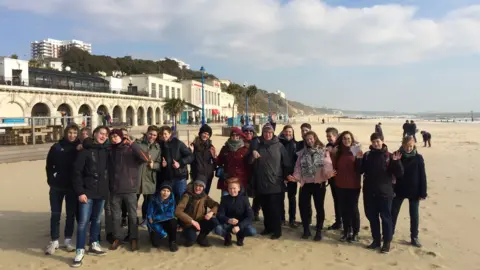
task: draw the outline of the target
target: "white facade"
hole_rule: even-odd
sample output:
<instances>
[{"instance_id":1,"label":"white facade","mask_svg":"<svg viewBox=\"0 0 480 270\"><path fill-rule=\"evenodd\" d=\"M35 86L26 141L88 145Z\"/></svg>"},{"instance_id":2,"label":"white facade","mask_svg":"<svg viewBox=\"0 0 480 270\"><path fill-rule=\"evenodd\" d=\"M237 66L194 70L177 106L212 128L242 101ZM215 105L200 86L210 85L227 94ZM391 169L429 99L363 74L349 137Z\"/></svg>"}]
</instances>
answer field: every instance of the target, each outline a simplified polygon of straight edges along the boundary
<instances>
[{"instance_id":1,"label":"white facade","mask_svg":"<svg viewBox=\"0 0 480 270\"><path fill-rule=\"evenodd\" d=\"M222 80L218 81L222 84L223 84L228 87L232 82L229 80Z\"/></svg>"},{"instance_id":2,"label":"white facade","mask_svg":"<svg viewBox=\"0 0 480 270\"><path fill-rule=\"evenodd\" d=\"M279 90L278 89L275 93L281 97L281 98L285 99L286 97L285 93Z\"/></svg>"},{"instance_id":3,"label":"white facade","mask_svg":"<svg viewBox=\"0 0 480 270\"><path fill-rule=\"evenodd\" d=\"M24 60L8 58L9 57L0 57L0 80L5 81L7 85L10 80L10 85L28 85L29 80L28 61Z\"/></svg>"},{"instance_id":4,"label":"white facade","mask_svg":"<svg viewBox=\"0 0 480 270\"><path fill-rule=\"evenodd\" d=\"M63 63L60 61L50 61L45 64L48 65L48 67L56 70L61 71L63 70L63 66L62 68Z\"/></svg>"},{"instance_id":5,"label":"white facade","mask_svg":"<svg viewBox=\"0 0 480 270\"><path fill-rule=\"evenodd\" d=\"M61 54L72 47L76 47L86 51L92 54L92 44L88 43L78 40L58 40L47 38L49 39L39 41L35 41L31 43L31 51L32 59L47 58L57 58L61 56Z\"/></svg>"},{"instance_id":6,"label":"white facade","mask_svg":"<svg viewBox=\"0 0 480 270\"><path fill-rule=\"evenodd\" d=\"M143 74L141 75L132 75L129 77L122 77L124 88L123 90L126 91L128 86L130 83L138 88L138 91L147 91L150 97L163 99L166 98L183 98L182 89L182 84L174 81L178 78L167 74Z\"/></svg>"},{"instance_id":7,"label":"white facade","mask_svg":"<svg viewBox=\"0 0 480 270\"><path fill-rule=\"evenodd\" d=\"M220 105L221 109L220 114L222 116L232 117L232 115L236 115L236 105L234 108L234 96L230 94L223 92L221 92L220 95Z\"/></svg>"},{"instance_id":8,"label":"white facade","mask_svg":"<svg viewBox=\"0 0 480 270\"><path fill-rule=\"evenodd\" d=\"M104 77L104 79L110 82L110 88L112 91L113 92L119 92L125 89L122 78L118 78L110 76L106 77Z\"/></svg>"}]
</instances>

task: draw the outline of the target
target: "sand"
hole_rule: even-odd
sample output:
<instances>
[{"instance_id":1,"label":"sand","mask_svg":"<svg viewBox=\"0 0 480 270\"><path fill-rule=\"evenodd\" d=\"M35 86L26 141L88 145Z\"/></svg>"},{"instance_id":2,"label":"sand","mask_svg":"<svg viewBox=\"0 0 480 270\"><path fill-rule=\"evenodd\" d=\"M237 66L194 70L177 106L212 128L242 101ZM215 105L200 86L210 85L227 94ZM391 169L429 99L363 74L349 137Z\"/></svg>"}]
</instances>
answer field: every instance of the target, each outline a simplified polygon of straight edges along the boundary
<instances>
[{"instance_id":1,"label":"sand","mask_svg":"<svg viewBox=\"0 0 480 270\"><path fill-rule=\"evenodd\" d=\"M181 247L178 253L170 253L165 249L151 249L146 231L140 230L140 251L133 253L124 248L110 252L104 257L85 256L83 269L284 269L436 269L480 269L480 251L478 247L480 222L480 186L477 175L480 166L475 159L480 147L477 125L418 122L418 128L430 131L433 135L433 148L419 148L426 161L428 180L428 199L420 204L420 239L425 247L418 249L408 245L409 235L408 202L404 203L399 219L392 251L387 256L363 248L371 241L368 224L363 211L362 197L360 201L361 223L360 244L345 244L338 241L340 232L325 231L323 242L301 240L301 229L284 228L284 235L278 242L259 236L246 239L244 247L224 248L222 239L217 236L210 236L213 247L205 249L197 246L190 248ZM53 256L45 256L43 250L49 240L49 214L48 186L45 178L44 161L0 164L0 240L0 269L68 269L74 254L59 249ZM366 150L370 133L374 130L375 120L343 120L325 125L316 124L314 128L323 140L325 127L333 124L340 130L348 129L353 132ZM390 150L399 147L402 120L383 120L383 128ZM331 195L329 190L326 196L326 227L333 222L333 208ZM226 138L218 136L218 129L214 135L214 143L219 150ZM215 188L211 194L214 199L221 195ZM298 132L301 119L298 119L294 129ZM257 229L262 230L262 223L255 223ZM63 235L63 219L61 233Z\"/></svg>"}]
</instances>

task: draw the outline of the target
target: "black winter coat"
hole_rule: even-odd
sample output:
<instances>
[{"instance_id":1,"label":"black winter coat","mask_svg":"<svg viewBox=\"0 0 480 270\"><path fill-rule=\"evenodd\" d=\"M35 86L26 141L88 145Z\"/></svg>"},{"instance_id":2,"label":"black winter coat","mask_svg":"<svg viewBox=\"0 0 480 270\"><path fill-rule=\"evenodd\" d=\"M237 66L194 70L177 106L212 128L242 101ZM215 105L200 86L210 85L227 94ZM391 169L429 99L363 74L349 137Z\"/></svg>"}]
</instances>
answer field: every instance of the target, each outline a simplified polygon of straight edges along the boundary
<instances>
[{"instance_id":1,"label":"black winter coat","mask_svg":"<svg viewBox=\"0 0 480 270\"><path fill-rule=\"evenodd\" d=\"M402 177L397 179L396 183L394 188L396 196L402 198L414 199L425 198L427 197L427 183L425 167L423 156L417 153L415 156L409 157L402 156L401 160L404 168L404 173Z\"/></svg>"},{"instance_id":2,"label":"black winter coat","mask_svg":"<svg viewBox=\"0 0 480 270\"><path fill-rule=\"evenodd\" d=\"M80 151L74 163L73 176L73 186L75 191L78 196L84 194L86 195L88 199L102 199L106 200L109 195L108 162L109 154L106 144L101 145L97 144L94 144L91 138L84 139L83 146L84 150Z\"/></svg>"},{"instance_id":3,"label":"black winter coat","mask_svg":"<svg viewBox=\"0 0 480 270\"><path fill-rule=\"evenodd\" d=\"M128 145L123 142L117 145L112 144L109 150L109 160L108 164L109 178L109 187L111 194L123 194L138 193L140 182L139 173L139 169L142 163L145 163L149 161L147 156L148 154L143 153L139 145L135 143Z\"/></svg>"},{"instance_id":4,"label":"black winter coat","mask_svg":"<svg viewBox=\"0 0 480 270\"><path fill-rule=\"evenodd\" d=\"M274 136L271 140L267 141L260 137L256 138L257 142L252 150L247 157L250 164L253 164L252 174L253 190L256 194L273 194L283 192L285 185L284 181L288 175L287 171L291 163L287 152L284 147L279 141L278 137ZM258 151L261 157L257 159L254 159L252 154L253 150Z\"/></svg>"},{"instance_id":5,"label":"black winter coat","mask_svg":"<svg viewBox=\"0 0 480 270\"><path fill-rule=\"evenodd\" d=\"M78 140L71 142L65 139L60 139L57 143L53 144L48 153L46 161L46 166L47 182L51 188L52 187L59 189L73 189L72 180L74 163L76 159L79 151L75 148L80 144L80 141Z\"/></svg>"},{"instance_id":6,"label":"black winter coat","mask_svg":"<svg viewBox=\"0 0 480 270\"><path fill-rule=\"evenodd\" d=\"M188 178L188 173L187 164L191 164L194 160L194 156L190 149L181 141L176 138L177 137L172 137L169 141L165 142L164 141L160 142L162 154L162 158L166 158L165 159L167 163L167 167L163 168L159 174L161 178L159 182L166 181L186 179ZM179 163L180 167L177 169L173 168L173 160L175 160Z\"/></svg>"},{"instance_id":7,"label":"black winter coat","mask_svg":"<svg viewBox=\"0 0 480 270\"><path fill-rule=\"evenodd\" d=\"M363 190L364 196L392 197L394 196L393 183L393 177L399 178L403 176L403 167L400 160L393 160L385 144L381 150L374 149L370 146L370 151L367 151L361 159L359 158L356 159L358 172L364 175Z\"/></svg>"},{"instance_id":8,"label":"black winter coat","mask_svg":"<svg viewBox=\"0 0 480 270\"><path fill-rule=\"evenodd\" d=\"M212 155L210 150L213 146L210 140L206 143L201 142L198 137L193 144L194 148L193 153L194 158L192 163L190 164L192 180L195 180L199 174L205 176L208 182L213 178L216 166Z\"/></svg>"},{"instance_id":9,"label":"black winter coat","mask_svg":"<svg viewBox=\"0 0 480 270\"><path fill-rule=\"evenodd\" d=\"M238 225L241 230L252 224L253 220L254 214L249 201L248 197L244 195L238 195L237 197L233 197L229 195L222 197L220 205L217 214L217 218L220 224L227 224L229 219L234 218L239 221Z\"/></svg>"}]
</instances>

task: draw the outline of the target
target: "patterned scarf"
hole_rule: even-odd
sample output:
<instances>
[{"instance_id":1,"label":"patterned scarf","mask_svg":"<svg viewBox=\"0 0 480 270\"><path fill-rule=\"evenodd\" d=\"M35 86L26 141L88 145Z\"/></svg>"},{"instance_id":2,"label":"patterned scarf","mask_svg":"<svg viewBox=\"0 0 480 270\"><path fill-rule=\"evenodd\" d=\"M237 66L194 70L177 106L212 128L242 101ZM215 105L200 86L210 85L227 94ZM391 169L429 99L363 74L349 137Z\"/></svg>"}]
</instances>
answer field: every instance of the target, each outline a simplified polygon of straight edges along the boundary
<instances>
[{"instance_id":1,"label":"patterned scarf","mask_svg":"<svg viewBox=\"0 0 480 270\"><path fill-rule=\"evenodd\" d=\"M303 151L300 162L301 168L301 174L302 178L313 178L319 168L323 167L324 163L324 150L319 148L306 147Z\"/></svg>"}]
</instances>

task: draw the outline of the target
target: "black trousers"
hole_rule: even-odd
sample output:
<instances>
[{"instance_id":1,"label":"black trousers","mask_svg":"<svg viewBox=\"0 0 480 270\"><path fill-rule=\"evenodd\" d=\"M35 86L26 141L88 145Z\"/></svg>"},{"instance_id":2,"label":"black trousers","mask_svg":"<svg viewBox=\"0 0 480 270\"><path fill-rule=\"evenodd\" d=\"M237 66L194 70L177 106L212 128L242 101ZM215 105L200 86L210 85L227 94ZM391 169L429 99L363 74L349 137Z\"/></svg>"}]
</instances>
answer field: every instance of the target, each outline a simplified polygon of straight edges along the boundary
<instances>
[{"instance_id":1,"label":"black trousers","mask_svg":"<svg viewBox=\"0 0 480 270\"><path fill-rule=\"evenodd\" d=\"M122 218L126 218L128 213L127 208L127 206L125 202L122 202L121 209L122 213L121 217L122 215Z\"/></svg>"},{"instance_id":2,"label":"black trousers","mask_svg":"<svg viewBox=\"0 0 480 270\"><path fill-rule=\"evenodd\" d=\"M176 241L177 231L177 220L175 219L171 219L160 223L166 232L168 236L168 240L170 243ZM160 245L161 238L159 234L154 231L153 230L150 234L150 239L153 247L159 247Z\"/></svg>"},{"instance_id":3,"label":"black trousers","mask_svg":"<svg viewBox=\"0 0 480 270\"><path fill-rule=\"evenodd\" d=\"M410 226L411 239L412 238L418 238L419 230L419 205L420 201L417 199L408 199L409 203ZM405 199L405 198L396 197L393 199L392 206L392 212L393 230L393 234L394 234L397 221L398 217L402 204Z\"/></svg>"},{"instance_id":4,"label":"black trousers","mask_svg":"<svg viewBox=\"0 0 480 270\"><path fill-rule=\"evenodd\" d=\"M143 200L144 198L142 205L142 220L145 220L147 215L148 206L151 200L153 195L151 194L143 194ZM137 203L139 199L141 194L137 194Z\"/></svg>"},{"instance_id":5,"label":"black trousers","mask_svg":"<svg viewBox=\"0 0 480 270\"><path fill-rule=\"evenodd\" d=\"M335 223L342 223L342 216L341 205L338 192L338 188L336 185L334 177L329 180L329 185L330 187L334 205L335 219Z\"/></svg>"},{"instance_id":6,"label":"black trousers","mask_svg":"<svg viewBox=\"0 0 480 270\"><path fill-rule=\"evenodd\" d=\"M261 194L260 197L261 209L262 207L264 218L264 223L265 231L271 233L277 236L281 236L282 232L281 215L281 210L282 200L284 195L282 191L281 193L267 194Z\"/></svg>"},{"instance_id":7,"label":"black trousers","mask_svg":"<svg viewBox=\"0 0 480 270\"><path fill-rule=\"evenodd\" d=\"M360 229L360 216L358 204L359 201L360 189L353 189L337 188L338 195L341 203L342 222L343 222L344 233L347 234L349 233L358 234Z\"/></svg>"},{"instance_id":8,"label":"black trousers","mask_svg":"<svg viewBox=\"0 0 480 270\"><path fill-rule=\"evenodd\" d=\"M371 230L372 237L375 242L380 243L381 239L381 230L382 228L383 238L384 242L389 242L392 240L393 234L392 208L392 202L393 198L376 196L372 195L364 194L364 201L365 213L369 221ZM381 220L381 226L380 223L380 218Z\"/></svg>"},{"instance_id":9,"label":"black trousers","mask_svg":"<svg viewBox=\"0 0 480 270\"><path fill-rule=\"evenodd\" d=\"M316 230L322 230L325 218L324 201L325 200L326 188L325 184L306 183L300 188L299 201L299 206L302 222L304 229L308 229L312 219L312 207L311 200L313 196L316 213Z\"/></svg>"},{"instance_id":10,"label":"black trousers","mask_svg":"<svg viewBox=\"0 0 480 270\"><path fill-rule=\"evenodd\" d=\"M252 209L254 213L255 216L259 216L259 213L261 209L261 197L262 196L258 195L253 198L252 207Z\"/></svg>"},{"instance_id":11,"label":"black trousers","mask_svg":"<svg viewBox=\"0 0 480 270\"><path fill-rule=\"evenodd\" d=\"M297 186L298 186L296 182L288 182L286 188L286 192L283 193L283 198L281 208L282 206L282 221L286 220L285 214L286 216L285 205L285 193L287 193L288 199L288 205L289 221L290 223L295 222L296 218L296 214L297 202L296 198L297 192Z\"/></svg>"}]
</instances>

